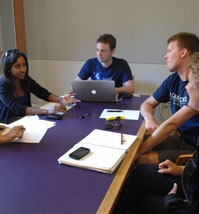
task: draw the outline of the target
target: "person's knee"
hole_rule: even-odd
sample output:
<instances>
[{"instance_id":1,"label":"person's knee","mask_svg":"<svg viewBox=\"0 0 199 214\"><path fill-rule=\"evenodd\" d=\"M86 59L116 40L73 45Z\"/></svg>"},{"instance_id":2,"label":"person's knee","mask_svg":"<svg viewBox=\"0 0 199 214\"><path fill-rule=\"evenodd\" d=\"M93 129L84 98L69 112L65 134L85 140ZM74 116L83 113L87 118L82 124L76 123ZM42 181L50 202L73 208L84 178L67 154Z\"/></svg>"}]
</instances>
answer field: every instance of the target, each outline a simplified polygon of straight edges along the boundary
<instances>
[{"instance_id":1,"label":"person's knee","mask_svg":"<svg viewBox=\"0 0 199 214\"><path fill-rule=\"evenodd\" d=\"M148 152L150 153L146 153L142 155L136 160L136 164L140 165L141 164L158 164L159 162L159 160L157 152Z\"/></svg>"}]
</instances>

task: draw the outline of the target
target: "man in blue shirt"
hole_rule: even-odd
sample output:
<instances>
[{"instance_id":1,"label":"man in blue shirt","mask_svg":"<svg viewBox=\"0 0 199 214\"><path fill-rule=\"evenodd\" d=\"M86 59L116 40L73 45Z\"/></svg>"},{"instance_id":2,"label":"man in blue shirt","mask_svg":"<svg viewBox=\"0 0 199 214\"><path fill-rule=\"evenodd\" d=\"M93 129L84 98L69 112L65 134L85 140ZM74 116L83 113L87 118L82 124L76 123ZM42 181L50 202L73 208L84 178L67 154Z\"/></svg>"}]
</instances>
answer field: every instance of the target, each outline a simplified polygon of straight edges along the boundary
<instances>
[{"instance_id":1,"label":"man in blue shirt","mask_svg":"<svg viewBox=\"0 0 199 214\"><path fill-rule=\"evenodd\" d=\"M130 68L128 64L124 59L120 59L113 57L114 52L115 54L116 48L116 39L110 34L102 34L97 40L96 50L97 54L97 58L93 58L86 61L86 62L81 69L77 77L76 76L76 80L88 80L86 79L90 78L93 80L111 80L115 81L115 90L116 94L123 93L131 93L135 92L135 87L132 73Z\"/></svg>"},{"instance_id":2,"label":"man in blue shirt","mask_svg":"<svg viewBox=\"0 0 199 214\"><path fill-rule=\"evenodd\" d=\"M183 32L172 36L167 41L168 45L167 50L165 57L168 69L173 72L149 98L142 104L141 109L141 113L145 120L145 126L147 130L150 137L144 141L140 156L136 162L140 164L146 163L157 164L167 159L169 159L175 162L177 157L181 154L194 153L199 131L199 116L198 114L194 116L179 127L178 128L179 135L171 135L165 142L161 139L157 142L153 142L153 133L157 128L158 126L153 116L154 110L160 103L170 102L170 105L172 114L176 113L180 109L184 106L187 106L189 101L189 97L185 87L188 82L189 66L190 58L191 54L199 50L199 38L195 35L187 32Z\"/></svg>"}]
</instances>

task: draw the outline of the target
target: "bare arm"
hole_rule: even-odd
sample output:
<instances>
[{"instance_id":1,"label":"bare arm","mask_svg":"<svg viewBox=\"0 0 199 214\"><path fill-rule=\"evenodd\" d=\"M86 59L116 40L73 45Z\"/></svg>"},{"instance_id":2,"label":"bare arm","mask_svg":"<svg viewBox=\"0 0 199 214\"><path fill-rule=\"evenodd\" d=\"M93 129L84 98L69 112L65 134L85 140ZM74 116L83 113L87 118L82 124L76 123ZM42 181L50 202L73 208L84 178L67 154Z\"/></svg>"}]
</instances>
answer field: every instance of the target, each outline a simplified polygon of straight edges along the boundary
<instances>
[{"instance_id":1,"label":"bare arm","mask_svg":"<svg viewBox=\"0 0 199 214\"><path fill-rule=\"evenodd\" d=\"M189 107L185 106L182 107L182 108L169 118L165 121L153 132L151 136L150 136L143 142L143 146L141 150L141 154L145 154L144 153L149 151L155 146L159 144L163 141L174 131L182 124L190 118L198 113L198 112L194 110Z\"/></svg>"},{"instance_id":2,"label":"bare arm","mask_svg":"<svg viewBox=\"0 0 199 214\"><path fill-rule=\"evenodd\" d=\"M154 114L154 110L159 104L159 102L152 97L154 96L150 96L141 106L140 110L142 115L144 118L145 122L145 126L147 130L150 135L157 129L158 125L155 120L153 114Z\"/></svg>"},{"instance_id":3,"label":"bare arm","mask_svg":"<svg viewBox=\"0 0 199 214\"><path fill-rule=\"evenodd\" d=\"M49 110L44 109L29 107L27 107L26 110L26 115L46 115L50 113L50 112L47 111ZM51 102L59 103L60 99L60 97L54 94L50 94L48 98L48 101ZM61 103L59 104L55 107L55 111L66 111L66 107L62 104Z\"/></svg>"},{"instance_id":4,"label":"bare arm","mask_svg":"<svg viewBox=\"0 0 199 214\"><path fill-rule=\"evenodd\" d=\"M123 93L134 93L135 91L135 86L134 79L128 81L122 84L124 85L121 87L115 88L116 94Z\"/></svg>"},{"instance_id":5,"label":"bare arm","mask_svg":"<svg viewBox=\"0 0 199 214\"><path fill-rule=\"evenodd\" d=\"M29 107L26 108L26 114L29 115L47 115L47 114L55 112L64 112L68 109L66 109L66 104L74 103L77 102L81 102L74 97L75 93L72 94L68 94L61 98L60 97L60 96L54 94L50 94L47 101L57 103L57 105L55 105L53 112L52 111L50 112L48 110L44 109Z\"/></svg>"},{"instance_id":6,"label":"bare arm","mask_svg":"<svg viewBox=\"0 0 199 214\"><path fill-rule=\"evenodd\" d=\"M48 98L48 101L51 102L59 103L60 101L60 96L54 94L50 94Z\"/></svg>"}]
</instances>

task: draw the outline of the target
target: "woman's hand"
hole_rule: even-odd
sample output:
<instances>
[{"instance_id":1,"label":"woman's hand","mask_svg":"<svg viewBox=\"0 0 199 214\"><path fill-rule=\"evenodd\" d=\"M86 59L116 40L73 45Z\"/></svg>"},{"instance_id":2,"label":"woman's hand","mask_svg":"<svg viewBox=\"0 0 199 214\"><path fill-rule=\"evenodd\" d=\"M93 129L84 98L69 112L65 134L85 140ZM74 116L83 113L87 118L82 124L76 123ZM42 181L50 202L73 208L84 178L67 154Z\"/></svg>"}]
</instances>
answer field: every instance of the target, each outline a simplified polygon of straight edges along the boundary
<instances>
[{"instance_id":1,"label":"woman's hand","mask_svg":"<svg viewBox=\"0 0 199 214\"><path fill-rule=\"evenodd\" d=\"M51 113L62 112L68 111L67 110L66 106L61 103L57 104L56 104L53 109L54 110L51 110L47 113L53 114Z\"/></svg>"},{"instance_id":2,"label":"woman's hand","mask_svg":"<svg viewBox=\"0 0 199 214\"><path fill-rule=\"evenodd\" d=\"M177 194L177 187L178 189L177 183L174 183L173 187L169 193L167 194Z\"/></svg>"},{"instance_id":3,"label":"woman's hand","mask_svg":"<svg viewBox=\"0 0 199 214\"><path fill-rule=\"evenodd\" d=\"M159 164L159 168L158 172L160 173L173 175L176 176L182 175L184 168L184 166L179 166L174 163L171 161L167 159L167 160L164 161Z\"/></svg>"},{"instance_id":4,"label":"woman's hand","mask_svg":"<svg viewBox=\"0 0 199 214\"><path fill-rule=\"evenodd\" d=\"M81 101L75 98L76 93L75 95L75 93L70 93L72 94L68 94L64 96L62 96L60 102L65 105L70 104L72 104L77 102L81 102Z\"/></svg>"},{"instance_id":5,"label":"woman's hand","mask_svg":"<svg viewBox=\"0 0 199 214\"><path fill-rule=\"evenodd\" d=\"M12 128L11 129L9 132L4 135L1 135L1 139L0 137L1 141L0 142L5 143L10 142L16 138L19 137L17 138L22 138L23 136L23 132L24 134L25 128L21 125L17 126L16 126Z\"/></svg>"},{"instance_id":6,"label":"woman's hand","mask_svg":"<svg viewBox=\"0 0 199 214\"><path fill-rule=\"evenodd\" d=\"M169 193L167 194L177 194L177 190L178 188L177 183L174 183L173 187ZM182 200L186 203L188 203L188 200L184 199L186 200Z\"/></svg>"}]
</instances>

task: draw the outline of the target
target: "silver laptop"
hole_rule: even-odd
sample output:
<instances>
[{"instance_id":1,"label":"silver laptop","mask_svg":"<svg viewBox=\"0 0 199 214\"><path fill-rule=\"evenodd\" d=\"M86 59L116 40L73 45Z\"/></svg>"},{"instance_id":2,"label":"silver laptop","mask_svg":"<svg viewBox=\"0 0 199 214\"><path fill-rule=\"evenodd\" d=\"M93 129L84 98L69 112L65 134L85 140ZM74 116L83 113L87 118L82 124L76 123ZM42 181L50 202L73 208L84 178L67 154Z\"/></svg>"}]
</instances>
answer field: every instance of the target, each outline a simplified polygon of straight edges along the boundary
<instances>
[{"instance_id":1,"label":"silver laptop","mask_svg":"<svg viewBox=\"0 0 199 214\"><path fill-rule=\"evenodd\" d=\"M76 93L76 98L82 101L93 102L115 102L117 101L115 91L115 82L111 80L71 80L72 91Z\"/></svg>"}]
</instances>

